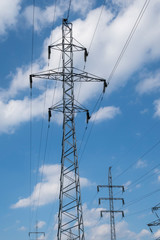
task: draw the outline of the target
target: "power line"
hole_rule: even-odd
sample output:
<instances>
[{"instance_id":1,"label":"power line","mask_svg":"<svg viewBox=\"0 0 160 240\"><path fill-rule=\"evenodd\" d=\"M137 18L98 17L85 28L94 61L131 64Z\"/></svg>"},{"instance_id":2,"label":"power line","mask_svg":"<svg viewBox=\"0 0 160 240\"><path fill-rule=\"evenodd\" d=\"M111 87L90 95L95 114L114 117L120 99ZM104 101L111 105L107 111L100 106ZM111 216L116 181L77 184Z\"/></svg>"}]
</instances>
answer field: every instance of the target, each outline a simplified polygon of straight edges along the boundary
<instances>
[{"instance_id":1,"label":"power line","mask_svg":"<svg viewBox=\"0 0 160 240\"><path fill-rule=\"evenodd\" d=\"M138 158L141 159L143 158L148 154L155 148L160 144L160 140L159 140L153 145ZM125 173L136 164L134 163L137 162L137 158L136 161L135 161L131 164L123 171L117 176L116 176L115 180L116 179L121 176Z\"/></svg>"},{"instance_id":2,"label":"power line","mask_svg":"<svg viewBox=\"0 0 160 240\"><path fill-rule=\"evenodd\" d=\"M140 12L132 29L128 37L126 42L125 43L123 48L114 66L108 78L108 82L110 82L113 77L114 74L117 69L117 68L119 65L125 52L126 52L126 50L134 34L142 18L149 4L150 0L146 0Z\"/></svg>"},{"instance_id":3,"label":"power line","mask_svg":"<svg viewBox=\"0 0 160 240\"><path fill-rule=\"evenodd\" d=\"M106 0L104 0L100 13L100 15L99 15L97 23L92 37L88 50L88 54L90 51L91 47L93 43L93 42L96 32L97 31L101 16L102 16L102 13L106 3Z\"/></svg>"},{"instance_id":4,"label":"power line","mask_svg":"<svg viewBox=\"0 0 160 240\"><path fill-rule=\"evenodd\" d=\"M32 169L32 90L30 87L30 140L29 138L30 145L29 143L30 149L30 154L29 171L29 182L30 190L29 188L30 197L31 199L31 191L32 177L32 173L31 175ZM34 29L35 25L34 27L35 21L34 23L35 19L35 0L33 0L32 18L32 28L31 45L31 73L32 75L33 61L34 45ZM29 222L29 231L31 231L31 226L32 212L30 207Z\"/></svg>"}]
</instances>

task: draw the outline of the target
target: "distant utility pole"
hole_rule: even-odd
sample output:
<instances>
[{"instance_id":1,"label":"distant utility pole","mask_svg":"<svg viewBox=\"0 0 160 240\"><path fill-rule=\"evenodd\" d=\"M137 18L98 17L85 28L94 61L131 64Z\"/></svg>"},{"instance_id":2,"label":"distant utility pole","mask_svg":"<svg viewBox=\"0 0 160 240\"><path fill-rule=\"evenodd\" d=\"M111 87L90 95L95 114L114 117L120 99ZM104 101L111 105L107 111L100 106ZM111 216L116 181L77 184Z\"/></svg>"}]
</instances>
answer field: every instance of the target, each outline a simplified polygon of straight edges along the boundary
<instances>
[{"instance_id":1,"label":"distant utility pole","mask_svg":"<svg viewBox=\"0 0 160 240\"><path fill-rule=\"evenodd\" d=\"M30 240L43 240L42 236L43 237L45 237L45 233L43 232L39 232L38 230L38 226L36 223L36 231L34 232L29 232L29 234Z\"/></svg>"},{"instance_id":2,"label":"distant utility pole","mask_svg":"<svg viewBox=\"0 0 160 240\"><path fill-rule=\"evenodd\" d=\"M61 163L60 186L59 203L58 224L58 228L57 239L60 240L72 239L75 240L84 240L84 229L82 207L81 199L80 182L77 149L76 139L75 122L75 114L81 112L86 112L87 118L87 123L90 117L89 111L82 106L79 102L75 100L74 91L74 86L76 82L103 82L103 91L104 93L107 86L106 80L78 69L73 66L73 58L74 52L84 51L84 60L86 61L88 54L87 49L80 44L73 38L72 33L72 23L68 23L68 19L63 19L62 26L62 41L51 44L48 48L49 57L50 59L51 50L56 50L62 52L62 68L54 69L35 74L30 75L30 85L32 88L32 81L33 77L51 80L57 80L62 82L63 92L63 99L59 102L49 108L49 122L51 117L51 111L61 112L63 115L63 127L62 148Z\"/></svg>"},{"instance_id":3,"label":"distant utility pole","mask_svg":"<svg viewBox=\"0 0 160 240\"><path fill-rule=\"evenodd\" d=\"M159 209L160 211L160 203L158 204L154 207L152 208L152 212L155 213L155 214L158 219L154 221L150 222L152 223L147 224L151 232L153 233L152 227L156 227L160 226L160 220L158 212ZM160 240L160 237L159 237L157 238L156 239L156 240Z\"/></svg>"},{"instance_id":4,"label":"distant utility pole","mask_svg":"<svg viewBox=\"0 0 160 240\"><path fill-rule=\"evenodd\" d=\"M116 235L115 224L115 220L114 213L122 213L122 217L124 217L124 212L119 210L114 210L114 200L121 200L123 205L124 205L124 199L122 198L114 198L113 195L113 188L121 188L123 193L124 191L124 186L114 185L112 185L112 178L111 171L111 167L109 167L108 178L108 185L99 185L97 186L97 190L99 193L99 189L102 188L108 188L109 190L109 198L99 198L99 203L100 205L102 200L106 200L109 201L109 210L101 210L101 218L103 215L103 213L110 213L110 228L111 236L111 240L116 240Z\"/></svg>"}]
</instances>

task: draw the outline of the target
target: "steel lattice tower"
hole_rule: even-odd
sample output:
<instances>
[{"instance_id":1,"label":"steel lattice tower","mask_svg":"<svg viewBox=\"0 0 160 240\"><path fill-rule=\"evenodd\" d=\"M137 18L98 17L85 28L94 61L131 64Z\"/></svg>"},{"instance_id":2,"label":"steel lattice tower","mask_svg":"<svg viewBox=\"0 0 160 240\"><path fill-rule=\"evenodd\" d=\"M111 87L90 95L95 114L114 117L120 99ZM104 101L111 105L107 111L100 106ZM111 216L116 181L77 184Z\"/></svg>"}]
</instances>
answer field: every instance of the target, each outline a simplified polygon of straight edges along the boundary
<instances>
[{"instance_id":1,"label":"steel lattice tower","mask_svg":"<svg viewBox=\"0 0 160 240\"><path fill-rule=\"evenodd\" d=\"M110 226L111 236L111 240L116 240L116 235L115 224L115 220L114 213L122 213L122 217L124 217L124 212L122 211L116 210L115 212L114 207L114 200L121 200L124 206L124 199L122 198L114 198L113 195L113 188L122 188L122 192L124 192L124 186L114 185L112 185L112 180L111 167L109 167L108 178L108 185L99 185L97 186L97 190L99 193L99 188L108 188L109 190L109 198L99 198L99 204L101 204L101 200L109 200L109 209L111 210L101 210L101 218L103 215L103 213L110 213Z\"/></svg>"},{"instance_id":2,"label":"steel lattice tower","mask_svg":"<svg viewBox=\"0 0 160 240\"><path fill-rule=\"evenodd\" d=\"M160 225L160 219L159 215L157 211L160 210L160 203L158 204L152 208L152 212L155 213L155 214L158 219L149 223L150 224L147 224L152 234L153 232L152 227L159 227ZM156 240L160 240L160 237L159 237L157 238L156 239Z\"/></svg>"},{"instance_id":3,"label":"steel lattice tower","mask_svg":"<svg viewBox=\"0 0 160 240\"><path fill-rule=\"evenodd\" d=\"M57 50L62 52L62 68L60 68L39 73L30 75L30 82L32 88L32 82L33 78L39 78L51 80L55 80L62 81L63 91L63 97L62 101L56 104L49 108L49 121L51 117L51 111L57 111L63 113L63 128L62 147L61 166L60 185L59 204L58 223L58 227L57 240L65 240L69 239L76 240L84 240L84 230L82 208L80 185L79 169L78 164L77 147L76 142L75 119L75 113L82 112L86 112L87 116L87 123L90 117L88 110L81 106L79 102L75 100L74 93L74 84L77 82L103 82L103 93L107 85L106 80L104 79L80 70L73 67L73 53L77 51L84 51L84 56L85 62L88 55L87 49L85 48L74 39L72 35L72 23L68 23L68 19L63 19L62 26L62 42L52 44L48 47L49 57L50 59L51 50Z\"/></svg>"}]
</instances>

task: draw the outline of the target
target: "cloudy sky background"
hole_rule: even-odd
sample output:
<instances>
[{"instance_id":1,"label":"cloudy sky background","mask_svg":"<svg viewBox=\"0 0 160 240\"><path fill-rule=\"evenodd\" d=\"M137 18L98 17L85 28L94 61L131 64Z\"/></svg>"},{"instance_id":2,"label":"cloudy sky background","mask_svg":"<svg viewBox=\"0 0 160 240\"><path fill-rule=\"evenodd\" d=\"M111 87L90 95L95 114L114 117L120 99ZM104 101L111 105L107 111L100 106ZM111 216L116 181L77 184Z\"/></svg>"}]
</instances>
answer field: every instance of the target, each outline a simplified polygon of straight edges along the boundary
<instances>
[{"instance_id":1,"label":"cloudy sky background","mask_svg":"<svg viewBox=\"0 0 160 240\"><path fill-rule=\"evenodd\" d=\"M75 85L75 98L88 109L92 115L87 127L86 122L86 116L82 114L76 116L77 140L79 159L86 240L100 240L109 238L110 234L109 218L107 214L100 220L100 209L109 207L107 202L98 207L98 197L107 197L108 191L96 192L96 185L101 184L107 184L108 167L112 165L113 183L125 186L126 190L123 196L125 200L124 210L125 214L124 220L117 214L116 221L117 239L149 240L153 237L146 224L157 219L150 209L159 202L160 192L159 135L160 99L159 95L160 85L160 72L159 68L160 52L159 42L160 36L160 1L117 0L109 1L104 5L104 1L72 0L69 19L73 24L73 37L89 49L89 55L85 67L86 71L110 81L103 98L98 101L103 91L103 83L84 83ZM35 1L34 16L34 35L33 31L33 2L24 0L7 0L0 2L0 57L1 65L0 78L1 82L0 91L0 119L1 167L0 174L1 202L2 210L0 216L1 228L1 234L4 240L13 237L17 239L28 239L28 232L35 230L36 220L40 230L45 231L47 240L55 238L57 230L57 220L61 147L62 129L61 131L62 115L54 114L49 128L47 119L48 108L61 99L62 95L62 87L60 83L47 82L43 80L34 80L31 101L29 85L29 74L58 67L61 57L59 53L53 52L48 62L47 46L61 37L61 26L62 18L67 16L69 1ZM113 69L140 13L144 5L146 9L141 20L115 72L111 75ZM74 65L80 69L84 69L83 55L77 53L74 58ZM115 202L115 209L122 209L121 203ZM155 237L159 237L159 230L154 228ZM120 192L115 190L115 197L122 197Z\"/></svg>"}]
</instances>

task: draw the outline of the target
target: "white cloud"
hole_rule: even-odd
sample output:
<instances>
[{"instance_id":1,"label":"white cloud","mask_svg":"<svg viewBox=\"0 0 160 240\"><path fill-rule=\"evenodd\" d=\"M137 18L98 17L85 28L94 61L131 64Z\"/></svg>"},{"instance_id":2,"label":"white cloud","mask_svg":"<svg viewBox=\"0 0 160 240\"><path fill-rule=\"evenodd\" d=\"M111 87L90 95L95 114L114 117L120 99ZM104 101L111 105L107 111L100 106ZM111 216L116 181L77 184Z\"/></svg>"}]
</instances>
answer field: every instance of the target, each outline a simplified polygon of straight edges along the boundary
<instances>
[{"instance_id":1,"label":"white cloud","mask_svg":"<svg viewBox=\"0 0 160 240\"><path fill-rule=\"evenodd\" d=\"M140 114L146 114L149 110L146 108L142 110L141 109Z\"/></svg>"},{"instance_id":2,"label":"white cloud","mask_svg":"<svg viewBox=\"0 0 160 240\"><path fill-rule=\"evenodd\" d=\"M88 240L94 240L98 239L99 240L110 239L110 225L109 214L104 214L104 217L100 219L100 210L103 210L100 208L96 208L88 209L86 204L85 203L83 207L84 219L84 223L86 227L86 231L85 232ZM148 230L144 229L143 229L138 233L136 233L130 230L127 222L123 220L116 223L116 233L118 237L118 239L128 240L132 239L133 240L150 240L151 238L151 234Z\"/></svg>"},{"instance_id":3,"label":"white cloud","mask_svg":"<svg viewBox=\"0 0 160 240\"><path fill-rule=\"evenodd\" d=\"M154 91L160 90L160 83L159 78L160 80L160 72L157 73L152 76L150 76L146 78L139 83L137 84L136 88L137 92L141 93L139 94L150 93Z\"/></svg>"},{"instance_id":4,"label":"white cloud","mask_svg":"<svg viewBox=\"0 0 160 240\"><path fill-rule=\"evenodd\" d=\"M42 206L58 200L59 186L59 185L60 165L44 165L39 169L39 173L42 175L43 173L43 178L42 182L37 183L30 197L20 199L17 203L12 205L12 208L22 208L30 206L34 208L34 207L38 206ZM80 182L82 182L82 187L85 187L90 185L90 182L85 178L80 178Z\"/></svg>"},{"instance_id":5,"label":"white cloud","mask_svg":"<svg viewBox=\"0 0 160 240\"><path fill-rule=\"evenodd\" d=\"M146 161L144 160L139 159L136 164L136 168L145 168L147 165Z\"/></svg>"},{"instance_id":6,"label":"white cloud","mask_svg":"<svg viewBox=\"0 0 160 240\"><path fill-rule=\"evenodd\" d=\"M37 228L40 229L47 224L45 223L47 222L41 221L39 221L36 225Z\"/></svg>"},{"instance_id":7,"label":"white cloud","mask_svg":"<svg viewBox=\"0 0 160 240\"><path fill-rule=\"evenodd\" d=\"M71 10L74 10L72 11L80 13L84 16L86 13L86 12L90 10L94 4L95 0L89 1L91 0L73 0L71 6Z\"/></svg>"},{"instance_id":8,"label":"white cloud","mask_svg":"<svg viewBox=\"0 0 160 240\"><path fill-rule=\"evenodd\" d=\"M68 2L66 1L61 1L63 0L57 2L56 8L55 5L53 5L47 6L43 9L37 6L35 6L34 11L34 29L35 31L39 31L46 26L59 18L64 18L64 12L67 17L68 11ZM95 1L83 0L73 0L72 2L70 11L77 13L83 16L85 15L87 11L89 11L92 7ZM23 13L24 14L22 14L29 26L31 26L33 23L33 6L27 6Z\"/></svg>"},{"instance_id":9,"label":"white cloud","mask_svg":"<svg viewBox=\"0 0 160 240\"><path fill-rule=\"evenodd\" d=\"M16 26L15 25L17 21L17 17L21 8L20 4L21 2L21 0L7 0L3 1L0 1L0 36L6 34L7 30L14 26Z\"/></svg>"},{"instance_id":10,"label":"white cloud","mask_svg":"<svg viewBox=\"0 0 160 240\"><path fill-rule=\"evenodd\" d=\"M47 23L51 23L53 22L53 18L55 9L55 7L53 4L52 6L48 6L44 9L40 9L42 8L36 6L34 10L34 29L35 31L39 31L47 25L49 24ZM29 26L33 24L33 6L27 6L23 13L23 16L26 20ZM57 18L62 16L66 9L66 5L64 1L64 6L57 6L56 9L56 13L55 18L54 20L58 19Z\"/></svg>"},{"instance_id":11,"label":"white cloud","mask_svg":"<svg viewBox=\"0 0 160 240\"><path fill-rule=\"evenodd\" d=\"M124 5L116 17L108 10L104 8L90 51L86 67L86 71L87 71L105 78L109 75L126 40L136 19L142 6L142 2L136 0L131 4ZM158 0L151 1L134 36L116 72L112 81L107 88L105 92L110 93L114 90L116 90L125 85L129 78L134 72L139 70L144 64L156 59L160 56L159 40L160 38L160 29L158 25L153 23L160 21L159 8ZM0 113L1 118L0 125L0 131L4 133L9 132L13 132L15 128L23 122L29 121L29 108L30 102L28 98L18 99L21 92L27 89L28 81L29 68L25 67L18 68L16 73L13 77L9 89L1 89L0 106L1 104ZM87 47L89 47L101 9L100 8L90 11L85 20L78 19L73 22L73 36L80 42ZM79 96L79 101L84 104L99 94L98 90L103 88L100 83L96 84L85 83L81 85L81 90ZM118 108L111 109L104 107L99 110L97 114L97 121L114 118L120 111ZM38 62L34 64L36 72L40 70L37 64L41 65L41 60L43 63L42 71L47 65L47 46L44 46L40 54L40 58ZM34 110L34 117L41 117L40 109L43 104L42 98L46 94L41 92L40 95L33 100L37 105ZM49 6L44 11L40 9L40 14L43 19L46 15L47 22L51 21L50 14L53 6ZM61 28L57 27L52 33L53 38L56 38L61 35ZM75 63L75 66L79 67L82 63L77 54L74 59ZM160 116L159 104L158 99L155 103L156 111L155 116ZM50 107L51 97L49 101L49 103L46 108ZM25 110L24 116L21 114L24 108ZM75 86L75 92L78 92L77 88ZM49 38L44 41L46 44ZM37 20L37 25L38 23L42 20ZM81 1L77 2L82 5ZM56 92L60 91L59 87ZM40 27L41 23L36 28ZM16 1L17 5L18 7L18 1ZM7 113L9 109L11 112ZM62 92L59 95L60 98ZM55 55L53 57L55 60Z\"/></svg>"},{"instance_id":12,"label":"white cloud","mask_svg":"<svg viewBox=\"0 0 160 240\"><path fill-rule=\"evenodd\" d=\"M154 117L160 117L160 99L158 99L154 101L154 106L155 110Z\"/></svg>"},{"instance_id":13,"label":"white cloud","mask_svg":"<svg viewBox=\"0 0 160 240\"><path fill-rule=\"evenodd\" d=\"M124 185L124 189L127 190L131 184L132 182L130 180L128 181L124 184L122 185Z\"/></svg>"},{"instance_id":14,"label":"white cloud","mask_svg":"<svg viewBox=\"0 0 160 240\"><path fill-rule=\"evenodd\" d=\"M27 228L23 226L18 229L20 231L26 231L27 229Z\"/></svg>"},{"instance_id":15,"label":"white cloud","mask_svg":"<svg viewBox=\"0 0 160 240\"><path fill-rule=\"evenodd\" d=\"M157 230L154 234L154 235L156 239L160 237L160 230Z\"/></svg>"},{"instance_id":16,"label":"white cloud","mask_svg":"<svg viewBox=\"0 0 160 240\"><path fill-rule=\"evenodd\" d=\"M120 109L117 107L111 106L107 106L109 107L104 107L99 109L97 112L92 114L90 121L100 122L104 120L107 120L115 118L116 115L120 114Z\"/></svg>"}]
</instances>

